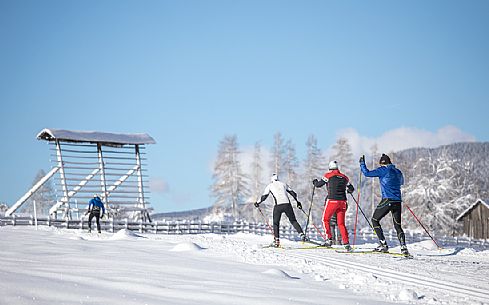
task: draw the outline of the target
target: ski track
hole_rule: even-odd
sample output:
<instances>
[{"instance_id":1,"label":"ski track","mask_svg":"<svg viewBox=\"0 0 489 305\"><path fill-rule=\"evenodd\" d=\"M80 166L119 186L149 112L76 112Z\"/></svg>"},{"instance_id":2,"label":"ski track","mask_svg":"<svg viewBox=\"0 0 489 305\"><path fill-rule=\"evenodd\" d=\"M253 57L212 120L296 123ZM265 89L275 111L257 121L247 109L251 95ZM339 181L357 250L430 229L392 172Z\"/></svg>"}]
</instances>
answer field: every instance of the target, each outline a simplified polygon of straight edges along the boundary
<instances>
[{"instance_id":1,"label":"ski track","mask_svg":"<svg viewBox=\"0 0 489 305\"><path fill-rule=\"evenodd\" d=\"M448 291L451 293L456 294L462 297L466 297L475 298L486 303L489 299L489 293L486 289L482 289L468 286L463 284L441 280L407 272L404 270L401 272L382 267L368 266L368 267L363 264L355 262L348 256L357 254L335 253L341 255L341 259L333 257L332 252L310 253L293 253L289 251L283 255L297 259L306 259L335 268L342 267L349 270L353 269L360 272L369 273L379 278L392 280L432 289ZM389 257L385 255L385 259L407 259L400 257ZM383 254L371 254L380 256ZM317 249L317 250L321 251L323 249Z\"/></svg>"}]
</instances>

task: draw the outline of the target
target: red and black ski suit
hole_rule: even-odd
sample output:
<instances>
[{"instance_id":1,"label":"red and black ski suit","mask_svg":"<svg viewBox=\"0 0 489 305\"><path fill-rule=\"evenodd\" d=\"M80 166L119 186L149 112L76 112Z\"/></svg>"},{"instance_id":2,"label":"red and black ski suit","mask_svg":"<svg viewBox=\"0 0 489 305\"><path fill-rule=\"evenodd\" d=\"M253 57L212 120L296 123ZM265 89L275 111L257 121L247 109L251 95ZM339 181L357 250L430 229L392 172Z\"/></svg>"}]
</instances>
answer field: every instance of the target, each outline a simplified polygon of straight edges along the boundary
<instances>
[{"instance_id":1,"label":"red and black ski suit","mask_svg":"<svg viewBox=\"0 0 489 305\"><path fill-rule=\"evenodd\" d=\"M337 218L337 222L342 238L343 244L349 244L348 232L345 225L345 216L347 208L347 204L346 189L348 188L349 192L353 192L353 187L349 182L349 178L338 170L332 170L324 174L322 180L314 180L314 187L322 187L325 183L327 186L328 194L325 200L325 208L323 214L323 225L327 235L328 239L332 239L332 234L330 226L330 219L336 212Z\"/></svg>"}]
</instances>

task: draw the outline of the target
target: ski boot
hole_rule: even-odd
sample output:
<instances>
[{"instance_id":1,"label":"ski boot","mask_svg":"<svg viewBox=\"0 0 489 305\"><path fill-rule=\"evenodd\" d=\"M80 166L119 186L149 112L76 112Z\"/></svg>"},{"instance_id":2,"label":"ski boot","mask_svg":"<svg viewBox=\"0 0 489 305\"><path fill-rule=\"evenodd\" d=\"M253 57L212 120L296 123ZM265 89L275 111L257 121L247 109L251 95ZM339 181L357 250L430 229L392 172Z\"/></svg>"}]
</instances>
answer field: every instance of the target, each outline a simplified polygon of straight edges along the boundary
<instances>
[{"instance_id":1,"label":"ski boot","mask_svg":"<svg viewBox=\"0 0 489 305\"><path fill-rule=\"evenodd\" d=\"M410 256L410 254L408 250L406 245L401 245L401 254L403 254L405 256Z\"/></svg>"},{"instance_id":2,"label":"ski boot","mask_svg":"<svg viewBox=\"0 0 489 305\"><path fill-rule=\"evenodd\" d=\"M304 242L308 242L309 240L309 238L303 233L301 233L300 236L301 241Z\"/></svg>"},{"instance_id":3,"label":"ski boot","mask_svg":"<svg viewBox=\"0 0 489 305\"><path fill-rule=\"evenodd\" d=\"M280 242L279 238L274 238L274 240L270 246L275 248L279 248L280 246Z\"/></svg>"},{"instance_id":4,"label":"ski boot","mask_svg":"<svg viewBox=\"0 0 489 305\"><path fill-rule=\"evenodd\" d=\"M352 252L353 250L351 246L350 247L350 243L349 245L348 243L344 245L345 250L348 252Z\"/></svg>"},{"instance_id":5,"label":"ski boot","mask_svg":"<svg viewBox=\"0 0 489 305\"><path fill-rule=\"evenodd\" d=\"M380 252L387 253L389 248L388 247L385 241L385 240L379 242L379 246L378 246L372 251L376 252Z\"/></svg>"},{"instance_id":6,"label":"ski boot","mask_svg":"<svg viewBox=\"0 0 489 305\"><path fill-rule=\"evenodd\" d=\"M332 239L328 239L322 244L320 245L323 247L331 247L333 243Z\"/></svg>"},{"instance_id":7,"label":"ski boot","mask_svg":"<svg viewBox=\"0 0 489 305\"><path fill-rule=\"evenodd\" d=\"M88 233L91 233L91 228L89 228L88 231Z\"/></svg>"}]
</instances>

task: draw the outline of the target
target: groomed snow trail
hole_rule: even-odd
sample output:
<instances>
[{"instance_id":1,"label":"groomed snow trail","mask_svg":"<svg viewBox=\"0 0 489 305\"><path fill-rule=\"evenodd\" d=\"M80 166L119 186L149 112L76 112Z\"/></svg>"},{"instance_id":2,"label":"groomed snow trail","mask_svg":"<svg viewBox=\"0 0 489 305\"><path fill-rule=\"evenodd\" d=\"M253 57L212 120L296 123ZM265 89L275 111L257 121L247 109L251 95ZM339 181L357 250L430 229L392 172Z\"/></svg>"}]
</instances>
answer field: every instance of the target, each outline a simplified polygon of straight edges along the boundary
<instances>
[{"instance_id":1,"label":"groomed snow trail","mask_svg":"<svg viewBox=\"0 0 489 305\"><path fill-rule=\"evenodd\" d=\"M456 294L462 297L467 297L479 299L483 302L489 300L489 293L487 289L481 289L458 283L450 282L446 280L440 280L417 274L408 273L404 271L402 273L385 267L381 268L373 266L370 266L352 261L348 256L358 254L338 254L342 256L337 258L331 253L319 252L324 249L315 249L316 253L313 253L304 251L300 253L296 252L292 253L286 253L287 256L299 259L306 259L332 267L342 267L352 271L370 274L379 278L397 281L403 283L426 288L447 290L451 293ZM404 259L406 264L416 264L415 260L409 260L398 257L389 257L388 255L376 254L364 254L369 255L383 256L383 259L389 261L393 259Z\"/></svg>"}]
</instances>

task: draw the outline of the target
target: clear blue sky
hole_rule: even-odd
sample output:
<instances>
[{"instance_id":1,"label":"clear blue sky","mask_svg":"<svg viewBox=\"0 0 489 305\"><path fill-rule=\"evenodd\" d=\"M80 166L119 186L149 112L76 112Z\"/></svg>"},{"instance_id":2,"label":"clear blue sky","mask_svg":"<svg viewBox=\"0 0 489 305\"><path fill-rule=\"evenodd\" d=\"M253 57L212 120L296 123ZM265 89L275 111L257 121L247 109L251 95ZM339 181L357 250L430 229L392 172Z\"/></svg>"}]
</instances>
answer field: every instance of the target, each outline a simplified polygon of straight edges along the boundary
<instances>
[{"instance_id":1,"label":"clear blue sky","mask_svg":"<svg viewBox=\"0 0 489 305\"><path fill-rule=\"evenodd\" d=\"M447 142L468 138L478 141L489 141L489 1L128 1L56 1L0 0L0 130L3 136L1 147L0 200L12 204L28 189L38 170L50 168L47 145L34 138L42 128L123 132L147 132L159 143L148 147L150 178L167 183L166 192L153 191L152 205L158 212L208 207L212 202L209 196L212 163L220 141L225 135L236 134L243 151L258 141L269 148L277 131L295 143L299 152L310 134L315 134L322 149L328 149L342 130L353 129L360 137L390 141L385 134L402 127L435 135L447 125L464 135L459 138L441 135Z\"/></svg>"}]
</instances>

